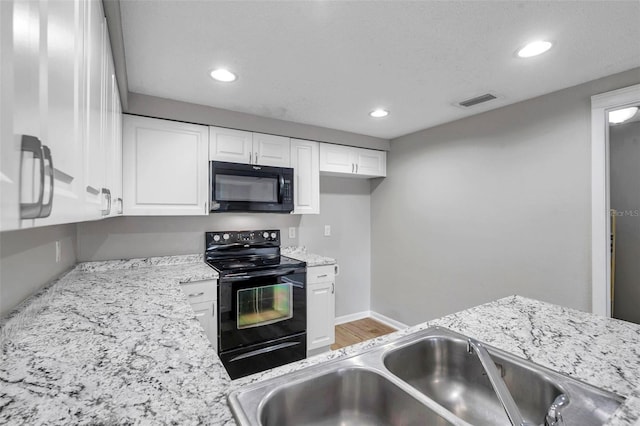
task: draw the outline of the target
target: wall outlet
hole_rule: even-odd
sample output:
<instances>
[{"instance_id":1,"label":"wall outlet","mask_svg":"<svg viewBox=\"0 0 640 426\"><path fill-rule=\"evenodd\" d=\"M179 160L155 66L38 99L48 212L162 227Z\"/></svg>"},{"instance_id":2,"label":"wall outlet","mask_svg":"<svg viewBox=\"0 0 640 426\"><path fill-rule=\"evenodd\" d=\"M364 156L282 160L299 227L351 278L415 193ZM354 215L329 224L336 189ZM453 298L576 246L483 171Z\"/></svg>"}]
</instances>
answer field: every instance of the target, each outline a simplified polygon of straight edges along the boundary
<instances>
[{"instance_id":1,"label":"wall outlet","mask_svg":"<svg viewBox=\"0 0 640 426\"><path fill-rule=\"evenodd\" d=\"M59 240L55 242L56 255L55 259L57 264L58 263L61 261L61 243Z\"/></svg>"},{"instance_id":2,"label":"wall outlet","mask_svg":"<svg viewBox=\"0 0 640 426\"><path fill-rule=\"evenodd\" d=\"M325 225L324 228L324 236L331 236L331 226L329 225Z\"/></svg>"},{"instance_id":3,"label":"wall outlet","mask_svg":"<svg viewBox=\"0 0 640 426\"><path fill-rule=\"evenodd\" d=\"M294 227L289 227L289 238L292 239L296 237L296 228Z\"/></svg>"}]
</instances>

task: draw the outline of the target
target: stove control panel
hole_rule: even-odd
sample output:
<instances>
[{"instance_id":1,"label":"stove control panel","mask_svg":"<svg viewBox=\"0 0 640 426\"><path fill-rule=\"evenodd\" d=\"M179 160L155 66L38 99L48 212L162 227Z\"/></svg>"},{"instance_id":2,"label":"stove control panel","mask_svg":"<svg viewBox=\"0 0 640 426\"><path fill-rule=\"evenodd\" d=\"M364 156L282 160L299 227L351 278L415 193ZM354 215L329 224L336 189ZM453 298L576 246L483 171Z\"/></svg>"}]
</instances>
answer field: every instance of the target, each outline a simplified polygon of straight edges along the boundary
<instances>
[{"instance_id":1,"label":"stove control panel","mask_svg":"<svg viewBox=\"0 0 640 426\"><path fill-rule=\"evenodd\" d=\"M206 232L206 241L207 247L214 246L221 246L235 244L239 243L251 245L255 244L262 245L265 243L273 243L274 246L279 246L280 242L280 230L261 230L259 231L233 231L211 232Z\"/></svg>"}]
</instances>

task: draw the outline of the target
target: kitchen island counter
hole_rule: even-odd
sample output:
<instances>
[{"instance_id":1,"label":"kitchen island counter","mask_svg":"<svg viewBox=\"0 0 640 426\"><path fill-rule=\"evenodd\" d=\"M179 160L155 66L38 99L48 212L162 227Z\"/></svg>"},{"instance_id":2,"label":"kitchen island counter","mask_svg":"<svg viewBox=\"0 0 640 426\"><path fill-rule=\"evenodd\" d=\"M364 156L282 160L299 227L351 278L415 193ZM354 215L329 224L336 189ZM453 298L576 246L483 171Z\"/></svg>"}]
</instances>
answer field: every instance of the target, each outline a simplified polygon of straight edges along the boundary
<instances>
[{"instance_id":1,"label":"kitchen island counter","mask_svg":"<svg viewBox=\"0 0 640 426\"><path fill-rule=\"evenodd\" d=\"M435 325L445 327L628 398L611 420L609 425L630 425L640 419L640 326L593 315L517 296L508 297L352 346L233 381L229 379L216 353L207 340L178 283L217 278L216 272L203 263L201 255L165 258L81 264L31 299L3 322L0 338L0 423L5 424L150 424L166 423L189 424L235 424L226 400L227 394L238 387L330 360L348 356L407 334Z\"/></svg>"}]
</instances>

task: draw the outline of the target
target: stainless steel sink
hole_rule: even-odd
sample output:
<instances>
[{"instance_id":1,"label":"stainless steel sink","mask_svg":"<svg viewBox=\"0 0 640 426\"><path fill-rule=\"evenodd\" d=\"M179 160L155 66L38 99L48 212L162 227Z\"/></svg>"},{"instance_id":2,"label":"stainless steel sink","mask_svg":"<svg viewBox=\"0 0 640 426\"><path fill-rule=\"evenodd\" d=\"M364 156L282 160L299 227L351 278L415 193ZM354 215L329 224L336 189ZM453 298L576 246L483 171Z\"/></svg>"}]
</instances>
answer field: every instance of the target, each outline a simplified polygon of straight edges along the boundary
<instances>
[{"instance_id":1,"label":"stainless steel sink","mask_svg":"<svg viewBox=\"0 0 640 426\"><path fill-rule=\"evenodd\" d=\"M396 340L353 356L321 364L276 378L248 386L231 393L229 403L237 422L242 425L422 425L507 425L511 424L573 426L603 425L622 402L623 398L568 377L445 329L434 327ZM511 408L504 400L504 392L512 402ZM519 420L514 422L513 411ZM495 387L505 386L501 391Z\"/></svg>"},{"instance_id":2,"label":"stainless steel sink","mask_svg":"<svg viewBox=\"0 0 640 426\"><path fill-rule=\"evenodd\" d=\"M472 424L509 425L509 420L478 357L468 349L466 340L447 337L427 337L404 347L392 351L385 356L384 363L388 370L449 410L457 416ZM546 374L529 366L520 365L494 355L492 357L503 379L526 421L535 424L543 424L548 409L555 399L565 391Z\"/></svg>"},{"instance_id":3,"label":"stainless steel sink","mask_svg":"<svg viewBox=\"0 0 640 426\"><path fill-rule=\"evenodd\" d=\"M260 424L267 426L328 425L388 425L392 424L411 425L447 425L451 424L397 386L376 372L359 367L350 367L329 372L310 380L305 380L278 389L269 396L260 410Z\"/></svg>"}]
</instances>

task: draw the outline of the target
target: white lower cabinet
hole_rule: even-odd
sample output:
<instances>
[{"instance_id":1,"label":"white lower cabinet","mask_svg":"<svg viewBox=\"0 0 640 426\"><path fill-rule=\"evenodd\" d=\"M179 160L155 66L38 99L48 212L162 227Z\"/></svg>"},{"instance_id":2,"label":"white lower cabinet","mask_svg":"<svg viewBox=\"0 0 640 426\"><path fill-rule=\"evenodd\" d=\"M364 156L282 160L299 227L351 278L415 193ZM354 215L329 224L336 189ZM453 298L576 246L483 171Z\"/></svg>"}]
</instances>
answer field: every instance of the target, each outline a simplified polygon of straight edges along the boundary
<instances>
[{"instance_id":1,"label":"white lower cabinet","mask_svg":"<svg viewBox=\"0 0 640 426\"><path fill-rule=\"evenodd\" d=\"M180 284L182 289L190 303L195 313L195 315L202 327L206 336L214 348L217 352L217 314L216 310L217 300L217 280L206 280Z\"/></svg>"},{"instance_id":2,"label":"white lower cabinet","mask_svg":"<svg viewBox=\"0 0 640 426\"><path fill-rule=\"evenodd\" d=\"M123 194L125 215L161 216L168 215L208 215L208 128L205 126L137 116L123 115Z\"/></svg>"},{"instance_id":3,"label":"white lower cabinet","mask_svg":"<svg viewBox=\"0 0 640 426\"><path fill-rule=\"evenodd\" d=\"M328 350L330 345L335 342L335 265L324 265L326 266L307 267L307 352L315 351L321 348Z\"/></svg>"}]
</instances>

